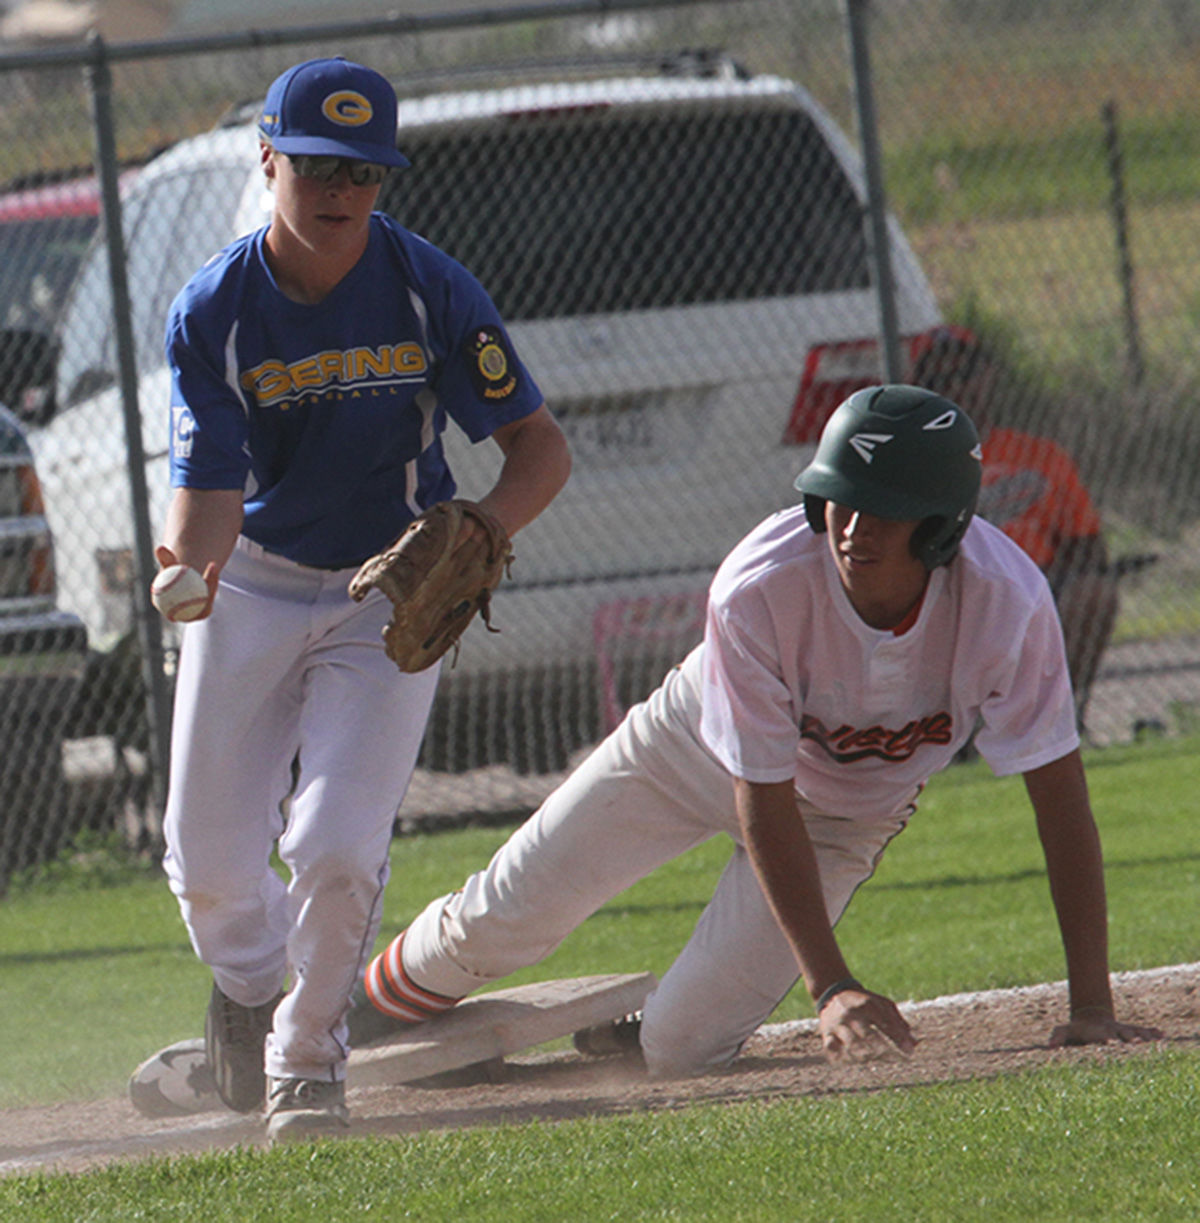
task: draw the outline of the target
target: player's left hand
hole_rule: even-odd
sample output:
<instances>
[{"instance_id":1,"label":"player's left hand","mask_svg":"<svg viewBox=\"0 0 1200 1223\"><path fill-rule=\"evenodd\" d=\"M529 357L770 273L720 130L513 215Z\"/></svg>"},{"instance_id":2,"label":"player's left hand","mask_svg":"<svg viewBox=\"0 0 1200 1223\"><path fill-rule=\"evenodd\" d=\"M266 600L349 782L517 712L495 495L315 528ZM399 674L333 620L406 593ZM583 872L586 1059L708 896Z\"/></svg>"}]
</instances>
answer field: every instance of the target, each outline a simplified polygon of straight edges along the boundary
<instances>
[{"instance_id":1,"label":"player's left hand","mask_svg":"<svg viewBox=\"0 0 1200 1223\"><path fill-rule=\"evenodd\" d=\"M1049 1044L1051 1048L1115 1042L1130 1043L1163 1039L1164 1033L1158 1028L1120 1022L1111 1014L1098 1007L1082 1009L1073 1014L1068 1023L1056 1026L1051 1033Z\"/></svg>"},{"instance_id":2,"label":"player's left hand","mask_svg":"<svg viewBox=\"0 0 1200 1223\"><path fill-rule=\"evenodd\" d=\"M909 1057L918 1044L909 1025L891 999L867 990L847 989L835 995L820 1011L819 1025L823 1049L827 1060L835 1063L841 1061L859 1062L878 1059L897 1052Z\"/></svg>"},{"instance_id":3,"label":"player's left hand","mask_svg":"<svg viewBox=\"0 0 1200 1223\"><path fill-rule=\"evenodd\" d=\"M490 598L511 563L512 551L505 526L481 504L458 498L437 504L416 517L393 544L365 561L348 584L348 594L356 601L364 600L372 588L378 588L393 604L392 616L382 633L387 656L404 672L417 672L431 666L453 647L457 655L459 637L478 611L490 630Z\"/></svg>"}]
</instances>

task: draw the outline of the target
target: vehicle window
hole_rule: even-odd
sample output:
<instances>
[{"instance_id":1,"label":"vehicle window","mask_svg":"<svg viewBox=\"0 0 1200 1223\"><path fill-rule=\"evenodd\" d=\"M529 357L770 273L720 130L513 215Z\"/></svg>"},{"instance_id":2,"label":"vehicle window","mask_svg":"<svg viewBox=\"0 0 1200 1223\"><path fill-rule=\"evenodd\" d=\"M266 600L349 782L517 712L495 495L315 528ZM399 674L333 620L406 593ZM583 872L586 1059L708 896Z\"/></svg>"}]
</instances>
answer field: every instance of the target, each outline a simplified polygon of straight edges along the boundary
<instances>
[{"instance_id":1,"label":"vehicle window","mask_svg":"<svg viewBox=\"0 0 1200 1223\"><path fill-rule=\"evenodd\" d=\"M413 167L387 181L379 206L471 268L509 321L866 288L869 276L859 200L812 118L800 111L739 110L668 115L585 113L567 118L516 117L460 133L401 133L400 144Z\"/></svg>"},{"instance_id":2,"label":"vehicle window","mask_svg":"<svg viewBox=\"0 0 1200 1223\"><path fill-rule=\"evenodd\" d=\"M163 363L163 337L167 314L178 291L222 248L234 239L234 214L246 181L246 165L198 165L163 182L159 208L149 209L136 245L138 256L154 267L137 268L130 255L130 287L133 298L133 318L138 348L138 371L144 373Z\"/></svg>"},{"instance_id":3,"label":"vehicle window","mask_svg":"<svg viewBox=\"0 0 1200 1223\"><path fill-rule=\"evenodd\" d=\"M81 215L24 219L0 224L0 401L30 421L45 419L53 410L52 389L55 358L54 338L69 290L99 220L96 216Z\"/></svg>"},{"instance_id":4,"label":"vehicle window","mask_svg":"<svg viewBox=\"0 0 1200 1223\"><path fill-rule=\"evenodd\" d=\"M219 164L191 168L156 182L153 206L146 209L128 252L128 276L133 307L139 374L161 365L166 318L171 302L190 277L216 252L233 239L233 213L245 182L246 168Z\"/></svg>"},{"instance_id":5,"label":"vehicle window","mask_svg":"<svg viewBox=\"0 0 1200 1223\"><path fill-rule=\"evenodd\" d=\"M116 382L116 362L108 265L106 251L101 235L97 235L81 269L63 319L60 337L60 356L57 374L57 398L60 408L68 407ZM151 192L134 192L122 205L123 224L127 235L136 232L139 221L150 201Z\"/></svg>"},{"instance_id":6,"label":"vehicle window","mask_svg":"<svg viewBox=\"0 0 1200 1223\"><path fill-rule=\"evenodd\" d=\"M52 333L73 279L98 223L95 214L15 221L0 225L0 328Z\"/></svg>"},{"instance_id":7,"label":"vehicle window","mask_svg":"<svg viewBox=\"0 0 1200 1223\"><path fill-rule=\"evenodd\" d=\"M127 275L133 315L133 333L139 374L144 374L162 365L166 315L173 298L196 270L233 237L233 217L246 177L245 166L213 165L189 167L175 174L155 179L145 190L133 192L122 208L126 237ZM115 382L116 358L107 262L103 249L98 248L80 279L63 344L62 384L68 393L63 402L72 404Z\"/></svg>"}]
</instances>

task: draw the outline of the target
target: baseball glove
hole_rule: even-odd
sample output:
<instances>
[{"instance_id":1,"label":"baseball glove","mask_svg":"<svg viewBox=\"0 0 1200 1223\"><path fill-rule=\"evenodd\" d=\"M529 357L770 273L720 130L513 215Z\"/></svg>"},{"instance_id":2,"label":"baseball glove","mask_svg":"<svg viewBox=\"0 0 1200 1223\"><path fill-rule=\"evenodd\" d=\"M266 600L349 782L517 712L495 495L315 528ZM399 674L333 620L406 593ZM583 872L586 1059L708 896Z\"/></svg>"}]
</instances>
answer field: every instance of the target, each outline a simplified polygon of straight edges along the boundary
<instances>
[{"instance_id":1,"label":"baseball glove","mask_svg":"<svg viewBox=\"0 0 1200 1223\"><path fill-rule=\"evenodd\" d=\"M405 672L423 671L454 646L456 658L460 635L478 610L491 632L490 597L511 563L513 549L500 522L474 502L462 499L439 503L416 518L390 547L364 562L349 583L348 592L358 602L375 586L393 602L393 614L382 634L388 656ZM484 538L472 531L472 522L483 524Z\"/></svg>"}]
</instances>

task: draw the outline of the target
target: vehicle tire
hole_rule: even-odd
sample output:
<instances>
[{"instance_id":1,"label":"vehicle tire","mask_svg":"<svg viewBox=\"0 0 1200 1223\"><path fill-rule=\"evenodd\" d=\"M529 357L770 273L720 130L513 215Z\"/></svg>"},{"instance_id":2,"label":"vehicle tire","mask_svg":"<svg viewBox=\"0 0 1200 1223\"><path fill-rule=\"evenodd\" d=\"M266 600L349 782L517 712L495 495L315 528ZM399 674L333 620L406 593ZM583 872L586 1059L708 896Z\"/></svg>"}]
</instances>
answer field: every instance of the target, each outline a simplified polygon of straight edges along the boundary
<instances>
[{"instance_id":1,"label":"vehicle tire","mask_svg":"<svg viewBox=\"0 0 1200 1223\"><path fill-rule=\"evenodd\" d=\"M53 711L49 716L39 716L31 699L14 716L6 716L0 731L0 894L5 890L12 873L51 860L79 829L72 826L62 756L62 719L50 697L45 706Z\"/></svg>"}]
</instances>

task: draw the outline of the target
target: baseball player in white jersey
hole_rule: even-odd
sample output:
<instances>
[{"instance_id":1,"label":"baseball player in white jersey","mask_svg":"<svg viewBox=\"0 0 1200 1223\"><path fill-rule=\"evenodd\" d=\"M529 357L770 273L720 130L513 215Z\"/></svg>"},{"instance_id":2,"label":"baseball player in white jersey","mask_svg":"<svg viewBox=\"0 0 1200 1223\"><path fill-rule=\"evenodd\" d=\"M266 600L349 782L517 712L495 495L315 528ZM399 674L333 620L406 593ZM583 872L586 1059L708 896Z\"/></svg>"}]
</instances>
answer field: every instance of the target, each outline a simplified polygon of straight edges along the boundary
<instances>
[{"instance_id":1,"label":"baseball player in white jersey","mask_svg":"<svg viewBox=\"0 0 1200 1223\"><path fill-rule=\"evenodd\" d=\"M172 500L157 561L187 564L205 575L211 596L205 619L184 626L173 724L165 866L195 949L215 978L206 1024L208 1051L223 1100L243 1112L266 1106L271 1140L343 1127L348 1002L378 933L394 817L415 767L439 668L401 675L387 657L380 635L392 605L378 590L356 603L346 589L359 564L394 540L416 515L456 493L439 440L449 417L476 442L492 438L505 455L498 480L481 502L511 535L539 514L563 485L570 465L565 442L485 291L463 267L373 208L387 170L408 164L396 147L396 95L385 77L342 58L297 64L271 85L260 124L262 167L275 198L271 224L224 249L193 277L172 306L165 341L172 370ZM286 882L270 865L275 843L291 877Z\"/></svg>"},{"instance_id":2,"label":"baseball player in white jersey","mask_svg":"<svg viewBox=\"0 0 1200 1223\"><path fill-rule=\"evenodd\" d=\"M926 779L949 764L980 719L977 746L997 774L1023 773L1034 810L1067 957L1071 1012L1051 1036L1054 1042L1133 1040L1158 1035L1115 1019L1107 963L1106 911L1100 846L1089 804L1061 635L1048 585L1033 563L998 530L972 516L980 482L980 450L973 425L954 403L913 386L861 390L841 405L823 432L814 461L796 479L805 503L768 518L731 551L711 586L704 639L463 887L431 903L369 966L365 984L374 1007L399 1021L420 1021L484 984L542 958L599 906L660 864L723 832L736 848L694 932L638 1016L576 1037L585 1052L640 1046L650 1073L673 1076L724 1065L802 975L817 1007L824 1049L830 1058L864 1056L888 1042L907 1054L916 1042L895 1003L855 981L832 931L857 887L870 877L886 846L909 823Z\"/></svg>"}]
</instances>

